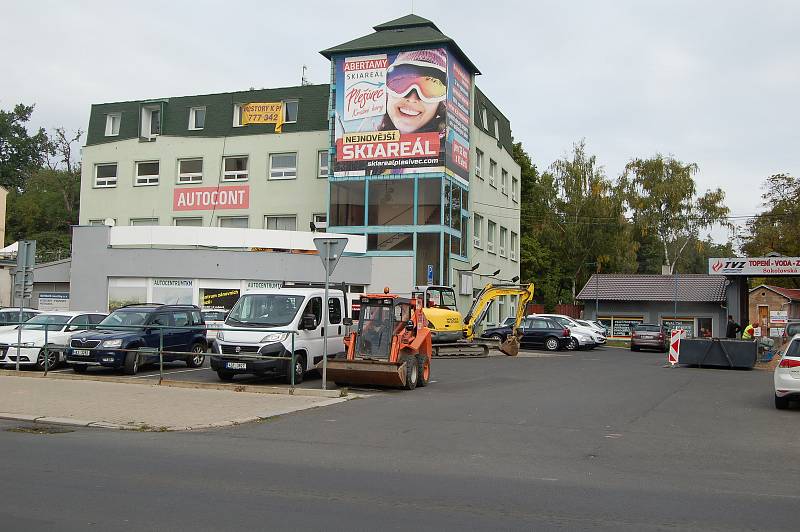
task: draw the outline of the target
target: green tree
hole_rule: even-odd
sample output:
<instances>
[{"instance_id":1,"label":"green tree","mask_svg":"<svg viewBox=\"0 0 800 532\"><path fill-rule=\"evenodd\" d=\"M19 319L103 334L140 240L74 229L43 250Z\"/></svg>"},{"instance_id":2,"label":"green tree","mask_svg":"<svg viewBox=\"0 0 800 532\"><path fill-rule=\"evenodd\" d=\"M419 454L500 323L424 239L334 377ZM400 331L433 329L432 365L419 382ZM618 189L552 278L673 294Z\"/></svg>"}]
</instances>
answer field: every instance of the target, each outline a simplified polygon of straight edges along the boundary
<instances>
[{"instance_id":1,"label":"green tree","mask_svg":"<svg viewBox=\"0 0 800 532\"><path fill-rule=\"evenodd\" d=\"M663 260L670 273L674 272L675 265L690 243L698 240L700 231L710 228L716 224L730 225L727 219L729 210L724 204L725 193L720 189L706 191L702 196L698 196L694 177L699 169L695 163L684 163L670 156L666 157L658 154L650 159L634 159L627 164L624 174L620 177L619 188L641 234L654 234L658 239L663 251Z\"/></svg>"},{"instance_id":2,"label":"green tree","mask_svg":"<svg viewBox=\"0 0 800 532\"><path fill-rule=\"evenodd\" d=\"M26 123L30 120L34 107L18 103L12 111L0 110L0 184L10 191L14 189L23 189L28 178L42 165L49 150L49 143L45 130L40 128L32 137L27 131Z\"/></svg>"},{"instance_id":3,"label":"green tree","mask_svg":"<svg viewBox=\"0 0 800 532\"><path fill-rule=\"evenodd\" d=\"M800 226L797 222L800 217L800 179L785 173L780 173L768 177L763 184L762 205L764 211L750 220L747 225L749 231L741 237L741 247L746 254L752 256L761 256L774 252L790 256L800 256Z\"/></svg>"}]
</instances>

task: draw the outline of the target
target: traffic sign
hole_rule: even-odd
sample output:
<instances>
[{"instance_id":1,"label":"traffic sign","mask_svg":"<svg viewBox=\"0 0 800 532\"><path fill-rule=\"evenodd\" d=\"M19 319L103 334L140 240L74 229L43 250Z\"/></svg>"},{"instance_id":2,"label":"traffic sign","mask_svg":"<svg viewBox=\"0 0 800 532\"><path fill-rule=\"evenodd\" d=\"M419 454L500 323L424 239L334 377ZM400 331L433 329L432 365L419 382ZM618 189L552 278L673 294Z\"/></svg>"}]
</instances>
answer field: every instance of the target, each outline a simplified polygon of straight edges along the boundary
<instances>
[{"instance_id":1,"label":"traffic sign","mask_svg":"<svg viewBox=\"0 0 800 532\"><path fill-rule=\"evenodd\" d=\"M348 242L348 238L325 238L321 237L312 239L318 251L326 272L326 276L329 276L335 268Z\"/></svg>"}]
</instances>

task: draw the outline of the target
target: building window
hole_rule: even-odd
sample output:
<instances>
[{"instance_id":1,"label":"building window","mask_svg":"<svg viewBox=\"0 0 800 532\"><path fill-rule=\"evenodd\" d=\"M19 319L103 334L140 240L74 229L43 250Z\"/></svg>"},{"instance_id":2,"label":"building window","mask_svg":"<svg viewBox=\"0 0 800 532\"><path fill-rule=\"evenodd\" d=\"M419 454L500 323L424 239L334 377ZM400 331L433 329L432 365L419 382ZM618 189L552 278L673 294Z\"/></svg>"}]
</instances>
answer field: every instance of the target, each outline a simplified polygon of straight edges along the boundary
<instances>
[{"instance_id":1,"label":"building window","mask_svg":"<svg viewBox=\"0 0 800 532\"><path fill-rule=\"evenodd\" d=\"M140 162L136 162L136 175L135 186L147 186L158 185L159 181L159 161L144 161Z\"/></svg>"},{"instance_id":2,"label":"building window","mask_svg":"<svg viewBox=\"0 0 800 532\"><path fill-rule=\"evenodd\" d=\"M329 170L329 154L328 150L318 151L318 178L327 178Z\"/></svg>"},{"instance_id":3,"label":"building window","mask_svg":"<svg viewBox=\"0 0 800 532\"><path fill-rule=\"evenodd\" d=\"M481 110L481 125L483 129L488 131L488 118L487 109L484 105Z\"/></svg>"},{"instance_id":4,"label":"building window","mask_svg":"<svg viewBox=\"0 0 800 532\"><path fill-rule=\"evenodd\" d=\"M421 179L421 177L418 181L418 188L417 225L437 225L441 224L442 203L442 186L440 178Z\"/></svg>"},{"instance_id":5,"label":"building window","mask_svg":"<svg viewBox=\"0 0 800 532\"><path fill-rule=\"evenodd\" d=\"M276 230L296 231L296 216L265 216L264 220L264 225L265 229Z\"/></svg>"},{"instance_id":6,"label":"building window","mask_svg":"<svg viewBox=\"0 0 800 532\"><path fill-rule=\"evenodd\" d=\"M489 178L489 182L490 186L496 187L496 185L497 163L495 161L490 159Z\"/></svg>"},{"instance_id":7,"label":"building window","mask_svg":"<svg viewBox=\"0 0 800 532\"><path fill-rule=\"evenodd\" d=\"M501 181L500 185L501 191L503 194L508 195L508 173L505 169L501 169Z\"/></svg>"},{"instance_id":8,"label":"building window","mask_svg":"<svg viewBox=\"0 0 800 532\"><path fill-rule=\"evenodd\" d=\"M206 107L194 107L190 108L189 115L189 121L188 130L200 130L204 129L205 120L206 114Z\"/></svg>"},{"instance_id":9,"label":"building window","mask_svg":"<svg viewBox=\"0 0 800 532\"><path fill-rule=\"evenodd\" d=\"M224 157L223 160L224 166L223 181L244 181L248 179L248 156L237 156L235 157Z\"/></svg>"},{"instance_id":10,"label":"building window","mask_svg":"<svg viewBox=\"0 0 800 532\"><path fill-rule=\"evenodd\" d=\"M476 150L476 158L475 175L483 180L482 174L483 170L484 154L481 150Z\"/></svg>"},{"instance_id":11,"label":"building window","mask_svg":"<svg viewBox=\"0 0 800 532\"><path fill-rule=\"evenodd\" d=\"M512 231L511 233L510 248L510 258L513 262L517 260L517 255L518 237L516 233Z\"/></svg>"},{"instance_id":12,"label":"building window","mask_svg":"<svg viewBox=\"0 0 800 532\"><path fill-rule=\"evenodd\" d=\"M365 181L339 181L331 183L330 188L330 213L332 226L364 226L365 202Z\"/></svg>"},{"instance_id":13,"label":"building window","mask_svg":"<svg viewBox=\"0 0 800 532\"><path fill-rule=\"evenodd\" d=\"M473 214L473 244L475 248L482 249L482 230L483 220L482 216L477 214Z\"/></svg>"},{"instance_id":14,"label":"building window","mask_svg":"<svg viewBox=\"0 0 800 532\"><path fill-rule=\"evenodd\" d=\"M499 142L499 122L497 118L494 118L494 136Z\"/></svg>"},{"instance_id":15,"label":"building window","mask_svg":"<svg viewBox=\"0 0 800 532\"><path fill-rule=\"evenodd\" d=\"M501 225L499 235L499 252L500 256L505 257L506 255L507 233L507 229Z\"/></svg>"},{"instance_id":16,"label":"building window","mask_svg":"<svg viewBox=\"0 0 800 532\"><path fill-rule=\"evenodd\" d=\"M233 105L233 124L232 122L233 127L242 127L242 114L241 109L243 104L237 104L239 103Z\"/></svg>"},{"instance_id":17,"label":"building window","mask_svg":"<svg viewBox=\"0 0 800 532\"><path fill-rule=\"evenodd\" d=\"M105 136L118 136L120 127L121 119L121 113L110 113L106 115L106 121Z\"/></svg>"},{"instance_id":18,"label":"building window","mask_svg":"<svg viewBox=\"0 0 800 532\"><path fill-rule=\"evenodd\" d=\"M174 219L174 225L180 227L203 227L203 217L178 217Z\"/></svg>"},{"instance_id":19,"label":"building window","mask_svg":"<svg viewBox=\"0 0 800 532\"><path fill-rule=\"evenodd\" d=\"M284 123L293 123L297 122L298 110L298 100L283 100L284 116Z\"/></svg>"},{"instance_id":20,"label":"building window","mask_svg":"<svg viewBox=\"0 0 800 532\"><path fill-rule=\"evenodd\" d=\"M244 216L245 217L218 217L218 223L219 227L234 228L249 228L249 221L248 217Z\"/></svg>"},{"instance_id":21,"label":"building window","mask_svg":"<svg viewBox=\"0 0 800 532\"><path fill-rule=\"evenodd\" d=\"M95 188L107 188L116 187L117 183L117 163L111 163L109 164L99 164L95 165Z\"/></svg>"},{"instance_id":22,"label":"building window","mask_svg":"<svg viewBox=\"0 0 800 532\"><path fill-rule=\"evenodd\" d=\"M284 153L282 154L271 154L270 158L269 179L273 180L290 179L295 179L297 176L297 153Z\"/></svg>"},{"instance_id":23,"label":"building window","mask_svg":"<svg viewBox=\"0 0 800 532\"><path fill-rule=\"evenodd\" d=\"M198 183L202 182L203 176L203 158L197 158L195 159L179 159L178 164L179 165L178 172L178 183L182 184L193 183Z\"/></svg>"},{"instance_id":24,"label":"building window","mask_svg":"<svg viewBox=\"0 0 800 532\"><path fill-rule=\"evenodd\" d=\"M495 247L494 245L495 241L496 223L490 220L487 223L487 251L491 253L495 253Z\"/></svg>"},{"instance_id":25,"label":"building window","mask_svg":"<svg viewBox=\"0 0 800 532\"><path fill-rule=\"evenodd\" d=\"M141 123L141 137L145 138L152 139L161 134L161 106L143 106L141 113L142 120Z\"/></svg>"},{"instance_id":26,"label":"building window","mask_svg":"<svg viewBox=\"0 0 800 532\"><path fill-rule=\"evenodd\" d=\"M380 233L378 234L367 234L367 251L413 251L413 233Z\"/></svg>"},{"instance_id":27,"label":"building window","mask_svg":"<svg viewBox=\"0 0 800 532\"><path fill-rule=\"evenodd\" d=\"M91 226L103 226L107 225L106 223L106 219L93 219L88 221L88 225ZM116 219L110 219L108 220L113 220L113 225L117 224L116 223Z\"/></svg>"},{"instance_id":28,"label":"building window","mask_svg":"<svg viewBox=\"0 0 800 532\"><path fill-rule=\"evenodd\" d=\"M518 179L514 177L512 177L511 197L513 201L517 202L518 200Z\"/></svg>"},{"instance_id":29,"label":"building window","mask_svg":"<svg viewBox=\"0 0 800 532\"><path fill-rule=\"evenodd\" d=\"M315 228L315 232L326 232L327 226L327 214L313 214L313 221Z\"/></svg>"},{"instance_id":30,"label":"building window","mask_svg":"<svg viewBox=\"0 0 800 532\"><path fill-rule=\"evenodd\" d=\"M414 207L413 203L414 193L414 179L398 179L396 180L372 180L368 182L369 191L368 220L367 225L376 226L409 225L414 225ZM438 219L433 223L438 224Z\"/></svg>"},{"instance_id":31,"label":"building window","mask_svg":"<svg viewBox=\"0 0 800 532\"><path fill-rule=\"evenodd\" d=\"M501 325L506 316L506 302L507 296L500 296L498 299L498 321Z\"/></svg>"},{"instance_id":32,"label":"building window","mask_svg":"<svg viewBox=\"0 0 800 532\"><path fill-rule=\"evenodd\" d=\"M156 226L160 224L158 218L130 218L130 226Z\"/></svg>"}]
</instances>

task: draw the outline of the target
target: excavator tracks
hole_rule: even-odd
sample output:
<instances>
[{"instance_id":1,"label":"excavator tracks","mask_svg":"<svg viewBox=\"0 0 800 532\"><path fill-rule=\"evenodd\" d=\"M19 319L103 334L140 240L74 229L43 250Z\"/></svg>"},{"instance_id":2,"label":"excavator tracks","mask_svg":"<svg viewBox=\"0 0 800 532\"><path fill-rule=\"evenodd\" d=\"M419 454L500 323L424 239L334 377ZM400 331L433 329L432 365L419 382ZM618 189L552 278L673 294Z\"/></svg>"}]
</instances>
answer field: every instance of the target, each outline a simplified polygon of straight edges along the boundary
<instances>
[{"instance_id":1,"label":"excavator tracks","mask_svg":"<svg viewBox=\"0 0 800 532\"><path fill-rule=\"evenodd\" d=\"M462 342L433 344L432 357L435 358L484 358L489 356L489 349L495 345L490 343Z\"/></svg>"}]
</instances>

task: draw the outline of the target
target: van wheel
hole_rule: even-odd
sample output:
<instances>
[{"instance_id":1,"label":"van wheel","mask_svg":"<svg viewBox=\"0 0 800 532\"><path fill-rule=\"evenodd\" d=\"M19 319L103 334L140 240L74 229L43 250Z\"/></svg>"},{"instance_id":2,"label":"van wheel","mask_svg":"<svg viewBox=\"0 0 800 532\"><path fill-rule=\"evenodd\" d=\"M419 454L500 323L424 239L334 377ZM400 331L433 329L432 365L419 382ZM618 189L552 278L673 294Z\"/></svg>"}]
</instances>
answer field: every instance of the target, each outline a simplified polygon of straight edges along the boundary
<instances>
[{"instance_id":1,"label":"van wheel","mask_svg":"<svg viewBox=\"0 0 800 532\"><path fill-rule=\"evenodd\" d=\"M303 378L305 373L306 364L305 360L305 356L301 354L295 354L294 373L294 380L295 384L299 384L303 382ZM291 384L291 374L288 370L284 378L284 383ZM287 366L291 366L291 359L289 359Z\"/></svg>"},{"instance_id":2,"label":"van wheel","mask_svg":"<svg viewBox=\"0 0 800 532\"><path fill-rule=\"evenodd\" d=\"M417 361L412 355L404 355L400 360L401 364L405 361L406 380L405 389L412 390L416 388L418 381L419 374Z\"/></svg>"},{"instance_id":3,"label":"van wheel","mask_svg":"<svg viewBox=\"0 0 800 532\"><path fill-rule=\"evenodd\" d=\"M123 370L125 375L135 375L138 373L139 365L139 353L135 352L128 352L125 359L124 366Z\"/></svg>"},{"instance_id":4,"label":"van wheel","mask_svg":"<svg viewBox=\"0 0 800 532\"><path fill-rule=\"evenodd\" d=\"M222 381L229 382L233 381L234 377L234 373L227 372L222 370L218 370L217 372L218 378Z\"/></svg>"},{"instance_id":5,"label":"van wheel","mask_svg":"<svg viewBox=\"0 0 800 532\"><path fill-rule=\"evenodd\" d=\"M202 366L204 362L206 349L204 345L200 343L196 343L192 345L190 350L191 356L186 359L187 367L192 368L197 368Z\"/></svg>"},{"instance_id":6,"label":"van wheel","mask_svg":"<svg viewBox=\"0 0 800 532\"><path fill-rule=\"evenodd\" d=\"M788 408L789 406L789 398L788 396L782 397L777 396L779 395L775 395L775 408L780 410L784 410Z\"/></svg>"},{"instance_id":7,"label":"van wheel","mask_svg":"<svg viewBox=\"0 0 800 532\"><path fill-rule=\"evenodd\" d=\"M430 378L430 357L422 355L416 355L418 371L417 386L423 387L429 384Z\"/></svg>"}]
</instances>

